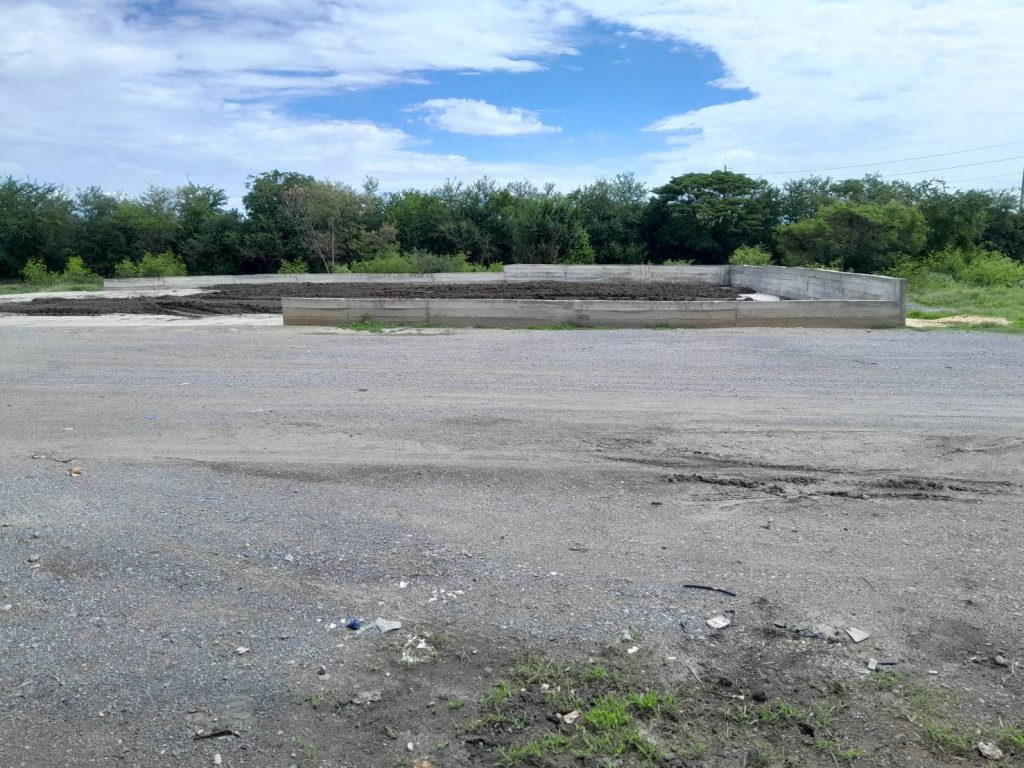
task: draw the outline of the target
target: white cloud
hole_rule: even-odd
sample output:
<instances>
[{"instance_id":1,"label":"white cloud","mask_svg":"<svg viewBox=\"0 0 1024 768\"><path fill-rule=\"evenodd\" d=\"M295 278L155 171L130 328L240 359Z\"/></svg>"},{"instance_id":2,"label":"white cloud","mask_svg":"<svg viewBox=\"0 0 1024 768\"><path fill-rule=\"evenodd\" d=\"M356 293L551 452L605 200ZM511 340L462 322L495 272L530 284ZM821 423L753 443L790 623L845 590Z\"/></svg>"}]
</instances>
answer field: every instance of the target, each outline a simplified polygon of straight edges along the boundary
<instances>
[{"instance_id":1,"label":"white cloud","mask_svg":"<svg viewBox=\"0 0 1024 768\"><path fill-rule=\"evenodd\" d=\"M175 0L173 14L147 15L135 0L2 0L0 18L0 169L21 169L35 177L80 186L94 183L134 193L146 183L178 184L187 179L226 186L237 200L245 175L277 167L358 183L364 175L376 175L388 188L432 184L451 176L566 178L565 169L544 170L530 163L477 163L465 157L434 152L401 129L359 120L335 120L298 113L291 108L294 97L335 94L398 82L416 82L432 71L525 72L541 69L547 57L574 53L569 34L582 16L560 2L503 2L499 0L448 0L427 5L413 0L377 0L369 4L320 0Z\"/></svg>"},{"instance_id":2,"label":"white cloud","mask_svg":"<svg viewBox=\"0 0 1024 768\"><path fill-rule=\"evenodd\" d=\"M453 133L482 136L516 136L560 132L560 128L544 124L534 112L520 108L501 108L482 100L472 99L445 98L428 100L411 108L412 111L428 111L425 122L437 128Z\"/></svg>"},{"instance_id":3,"label":"white cloud","mask_svg":"<svg viewBox=\"0 0 1024 768\"><path fill-rule=\"evenodd\" d=\"M237 198L244 175L277 167L357 183L365 174L377 175L388 188L430 184L451 176L548 179L569 185L630 168L654 183L686 171L728 166L743 171L798 170L930 154L1019 139L1024 116L1023 0L859 0L853 3L824 0L664 0L630 3L613 0L373 0L173 0L160 4L129 0L0 0L0 169L80 186L93 183L133 192L147 182L175 184L186 180L226 185ZM665 112L647 135L666 139L661 150L633 157L596 157L590 162L545 166L528 159L494 162L435 152L400 127L299 114L293 106L297 96L343 97L349 91L423 80L435 72L538 72L554 57L573 54L580 25L590 18L621 25L628 36L702 48L720 57L727 71L718 86L749 89L754 95L733 103L687 112L685 102L675 105L669 79L664 96ZM443 129L499 135L552 129L532 113L465 99L424 101L427 118ZM924 162L877 168L888 173L1024 154L1024 146ZM951 171L949 179L1020 172L1019 162ZM872 166L840 172L856 176Z\"/></svg>"},{"instance_id":4,"label":"white cloud","mask_svg":"<svg viewBox=\"0 0 1024 768\"><path fill-rule=\"evenodd\" d=\"M860 0L856 2L719 0L666 0L656 3L622 3L615 0L579 0L577 7L602 19L714 51L724 63L727 75L716 85L750 90L754 97L723 105L672 113L667 94L666 116L649 127L669 135L666 150L645 157L645 172L656 180L690 170L723 166L746 172L796 171L865 163L869 165L835 172L841 176L857 176L872 170L918 180L944 175L951 180L1006 172L1005 183L996 178L981 185L1011 186L1021 167L1018 161L932 173L908 173L917 170L978 162L1024 153L1024 145L934 160L882 165L873 162L947 152L1020 139L1020 127L1024 122L1024 48L1019 41L1024 25L1024 0ZM767 178L781 182L787 175L774 173Z\"/></svg>"}]
</instances>

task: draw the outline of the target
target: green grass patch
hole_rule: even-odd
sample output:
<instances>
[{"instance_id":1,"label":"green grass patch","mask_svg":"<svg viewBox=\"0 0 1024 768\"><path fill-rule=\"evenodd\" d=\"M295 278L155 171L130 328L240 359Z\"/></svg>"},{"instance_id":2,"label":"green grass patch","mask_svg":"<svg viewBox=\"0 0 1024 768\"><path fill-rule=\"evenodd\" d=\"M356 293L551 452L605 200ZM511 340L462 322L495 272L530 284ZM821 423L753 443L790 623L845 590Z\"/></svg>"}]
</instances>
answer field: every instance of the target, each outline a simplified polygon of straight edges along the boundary
<instances>
[{"instance_id":1,"label":"green grass patch","mask_svg":"<svg viewBox=\"0 0 1024 768\"><path fill-rule=\"evenodd\" d=\"M58 281L43 284L24 282L24 281L0 283L0 295L5 295L25 293L76 291L99 291L104 287L101 279L85 281Z\"/></svg>"},{"instance_id":2,"label":"green grass patch","mask_svg":"<svg viewBox=\"0 0 1024 768\"><path fill-rule=\"evenodd\" d=\"M829 739L822 739L817 742L818 749L830 755L836 761L853 761L860 757L863 753L861 749L853 747L849 748L843 748L837 741Z\"/></svg>"},{"instance_id":3,"label":"green grass patch","mask_svg":"<svg viewBox=\"0 0 1024 768\"><path fill-rule=\"evenodd\" d=\"M909 300L925 306L943 308L939 310L912 310L907 313L908 317L922 319L937 319L960 315L998 317L1006 319L1011 325L979 324L980 329L1011 333L1024 333L1024 286L974 286L956 282L940 281L912 287L909 293ZM977 326L956 326L960 328L971 329Z\"/></svg>"},{"instance_id":4,"label":"green grass patch","mask_svg":"<svg viewBox=\"0 0 1024 768\"><path fill-rule=\"evenodd\" d=\"M999 742L1004 746L1018 750L1024 751L1024 730L1020 727L1016 725L1012 725L1001 730L999 734Z\"/></svg>"},{"instance_id":5,"label":"green grass patch","mask_svg":"<svg viewBox=\"0 0 1024 768\"><path fill-rule=\"evenodd\" d=\"M506 681L499 681L484 699L485 705L495 706L507 703L511 699L512 691L510 684Z\"/></svg>"}]
</instances>

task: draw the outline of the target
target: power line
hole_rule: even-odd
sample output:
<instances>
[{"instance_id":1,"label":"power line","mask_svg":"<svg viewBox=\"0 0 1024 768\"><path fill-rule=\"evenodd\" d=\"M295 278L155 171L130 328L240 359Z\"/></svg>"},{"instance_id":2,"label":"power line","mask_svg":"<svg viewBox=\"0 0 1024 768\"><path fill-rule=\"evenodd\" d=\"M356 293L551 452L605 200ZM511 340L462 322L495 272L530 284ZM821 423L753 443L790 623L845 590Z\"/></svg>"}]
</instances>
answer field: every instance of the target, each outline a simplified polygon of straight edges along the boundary
<instances>
[{"instance_id":1,"label":"power line","mask_svg":"<svg viewBox=\"0 0 1024 768\"><path fill-rule=\"evenodd\" d=\"M978 177L963 178L957 179L944 179L943 181L948 184L982 180L986 180L998 178L1016 178L1017 174L1015 173L1010 173L1006 174L1001 174Z\"/></svg>"},{"instance_id":2,"label":"power line","mask_svg":"<svg viewBox=\"0 0 1024 768\"><path fill-rule=\"evenodd\" d=\"M864 163L853 165L795 171L778 171L747 174L751 176L784 175L795 175L840 170L846 170L873 166L888 165L919 160L962 154L989 149L1022 144L1024 140L1018 140L1009 142L949 152L884 161Z\"/></svg>"},{"instance_id":3,"label":"power line","mask_svg":"<svg viewBox=\"0 0 1024 768\"><path fill-rule=\"evenodd\" d=\"M892 174L879 174L883 178L888 178L925 173L931 173L940 171L994 164L1002 162L1024 159L1024 155L1020 155L1000 159L945 167L912 171L908 171Z\"/></svg>"}]
</instances>

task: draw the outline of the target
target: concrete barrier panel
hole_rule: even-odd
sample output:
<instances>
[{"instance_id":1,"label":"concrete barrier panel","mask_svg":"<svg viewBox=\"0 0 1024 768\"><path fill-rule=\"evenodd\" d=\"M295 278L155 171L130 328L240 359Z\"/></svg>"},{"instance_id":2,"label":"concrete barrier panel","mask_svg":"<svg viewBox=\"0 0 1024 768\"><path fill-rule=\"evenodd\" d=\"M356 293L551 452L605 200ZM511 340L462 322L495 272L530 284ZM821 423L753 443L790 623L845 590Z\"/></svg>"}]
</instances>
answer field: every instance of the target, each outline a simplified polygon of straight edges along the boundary
<instances>
[{"instance_id":1,"label":"concrete barrier panel","mask_svg":"<svg viewBox=\"0 0 1024 768\"><path fill-rule=\"evenodd\" d=\"M379 299L283 298L282 303L284 325L339 325L357 322L366 317L385 323L463 327L524 328L565 324L583 327L639 328L648 327L677 327L704 328L749 326L784 326L858 328L882 327L903 324L899 303L873 300L855 301L806 300L781 302L711 301L671 302L667 301L537 300L405 299Z\"/></svg>"},{"instance_id":2,"label":"concrete barrier panel","mask_svg":"<svg viewBox=\"0 0 1024 768\"><path fill-rule=\"evenodd\" d=\"M899 302L871 300L796 300L777 302L737 302L735 325L743 327L771 327L778 326L844 328L873 328L902 326L905 322L905 316Z\"/></svg>"},{"instance_id":3,"label":"concrete barrier panel","mask_svg":"<svg viewBox=\"0 0 1024 768\"><path fill-rule=\"evenodd\" d=\"M748 288L789 299L835 299L905 301L905 280L882 276L814 269L767 266L731 266L728 285Z\"/></svg>"}]
</instances>

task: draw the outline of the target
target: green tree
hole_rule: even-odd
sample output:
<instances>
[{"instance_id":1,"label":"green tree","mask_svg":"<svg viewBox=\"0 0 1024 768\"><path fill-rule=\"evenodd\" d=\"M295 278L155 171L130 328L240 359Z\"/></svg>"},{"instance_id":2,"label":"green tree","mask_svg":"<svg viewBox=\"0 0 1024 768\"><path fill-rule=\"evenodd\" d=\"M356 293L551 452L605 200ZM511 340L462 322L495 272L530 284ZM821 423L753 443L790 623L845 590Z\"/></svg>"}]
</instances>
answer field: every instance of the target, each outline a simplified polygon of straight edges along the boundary
<instances>
[{"instance_id":1,"label":"green tree","mask_svg":"<svg viewBox=\"0 0 1024 768\"><path fill-rule=\"evenodd\" d=\"M293 188L312 185L316 180L311 176L297 173L276 170L249 177L246 184L247 192L242 200L246 215L241 236L240 255L241 267L244 272L271 272L276 270L284 260L308 259L310 253L298 233L294 219L288 213L284 199L285 192Z\"/></svg>"},{"instance_id":2,"label":"green tree","mask_svg":"<svg viewBox=\"0 0 1024 768\"><path fill-rule=\"evenodd\" d=\"M177 238L174 251L182 257L190 274L220 274L237 272L241 261L241 219L237 210L226 210L227 196L223 189L190 183L175 189L173 208L179 225Z\"/></svg>"},{"instance_id":3,"label":"green tree","mask_svg":"<svg viewBox=\"0 0 1024 768\"><path fill-rule=\"evenodd\" d=\"M864 204L836 202L822 208L815 218L778 227L776 231L776 244L786 266L824 265L861 272L886 271L904 256L915 257L921 253L927 240L928 228L924 217L916 208L897 202Z\"/></svg>"},{"instance_id":4,"label":"green tree","mask_svg":"<svg viewBox=\"0 0 1024 768\"><path fill-rule=\"evenodd\" d=\"M326 272L331 272L356 255L354 246L363 230L360 219L364 209L364 201L354 189L346 185L324 181L316 181L312 183L292 187L284 191L282 195L286 209L301 242L313 258L321 262Z\"/></svg>"},{"instance_id":5,"label":"green tree","mask_svg":"<svg viewBox=\"0 0 1024 768\"><path fill-rule=\"evenodd\" d=\"M74 204L61 187L51 184L44 184L8 177L0 181L0 277L15 278L30 260L41 260L49 270L62 270L69 256L74 254L74 236L76 228L73 213Z\"/></svg>"},{"instance_id":6,"label":"green tree","mask_svg":"<svg viewBox=\"0 0 1024 768\"><path fill-rule=\"evenodd\" d=\"M600 178L592 184L578 189L568 196L579 211L582 223L587 233L598 263L643 263L647 257L646 245L643 239L643 223L649 195L648 187L631 173L623 173L611 179Z\"/></svg>"},{"instance_id":7,"label":"green tree","mask_svg":"<svg viewBox=\"0 0 1024 768\"><path fill-rule=\"evenodd\" d=\"M700 263L725 263L737 247L770 241L772 229L778 220L779 210L777 191L767 182L728 171L715 171L710 173L693 173L673 178L669 183L654 190L655 196L649 203L645 216L651 256L654 261L660 262L672 259L691 258Z\"/></svg>"}]
</instances>

